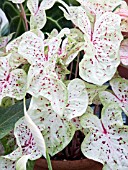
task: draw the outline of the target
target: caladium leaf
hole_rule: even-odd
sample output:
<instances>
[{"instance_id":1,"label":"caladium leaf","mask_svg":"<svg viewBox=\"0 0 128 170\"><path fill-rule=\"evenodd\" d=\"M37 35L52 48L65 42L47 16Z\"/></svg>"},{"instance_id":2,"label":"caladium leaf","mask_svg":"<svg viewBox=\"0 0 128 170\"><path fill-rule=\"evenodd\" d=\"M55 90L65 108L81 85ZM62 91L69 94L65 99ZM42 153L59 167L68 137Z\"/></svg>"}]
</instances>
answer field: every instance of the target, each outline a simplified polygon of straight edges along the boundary
<instances>
[{"instance_id":1,"label":"caladium leaf","mask_svg":"<svg viewBox=\"0 0 128 170\"><path fill-rule=\"evenodd\" d=\"M116 79L112 79L110 82L110 86L111 85L113 91L120 101L124 103L128 103L128 80L120 78L114 78Z\"/></svg>"},{"instance_id":2,"label":"caladium leaf","mask_svg":"<svg viewBox=\"0 0 128 170\"><path fill-rule=\"evenodd\" d=\"M62 7L59 8L64 12L64 15L67 20L71 20L83 33L87 33L91 38L91 26L88 16L87 17L86 12L81 6L77 7L79 6L75 7L70 7L66 4L63 2L62 4L64 5L67 10L67 11ZM68 14L67 12L68 10Z\"/></svg>"},{"instance_id":3,"label":"caladium leaf","mask_svg":"<svg viewBox=\"0 0 128 170\"><path fill-rule=\"evenodd\" d=\"M82 121L81 119L81 123L84 128L88 128L90 129L90 133L86 136L82 144L82 151L85 156L90 159L101 162L105 165L103 169L107 166L106 170L120 169L124 169L128 168L128 151L127 153L128 147L128 141L127 136L128 132L128 128L127 126L123 126L123 121L121 115L121 111L117 105L110 104L112 105L107 105L103 108L101 120L99 120L97 116L88 114L89 115L84 115ZM94 154L95 151L95 156Z\"/></svg>"},{"instance_id":4,"label":"caladium leaf","mask_svg":"<svg viewBox=\"0 0 128 170\"><path fill-rule=\"evenodd\" d=\"M44 124L45 128L42 133L44 137L46 144L47 149L50 155L52 156L64 149L69 143L71 140L75 132L75 128L67 119L63 118L62 118L54 112L51 106L51 103L47 99L42 97L36 98L33 97L31 101L30 107L28 111L29 116L31 117L34 122L34 118L36 114L37 115L40 117L40 121Z\"/></svg>"},{"instance_id":5,"label":"caladium leaf","mask_svg":"<svg viewBox=\"0 0 128 170\"><path fill-rule=\"evenodd\" d=\"M75 78L77 79L73 79L68 85L68 102L65 109L64 116L68 119L70 120L71 119L75 117L81 116L86 110L88 105L88 96L85 86L84 82L82 80Z\"/></svg>"},{"instance_id":6,"label":"caladium leaf","mask_svg":"<svg viewBox=\"0 0 128 170\"><path fill-rule=\"evenodd\" d=\"M124 39L121 44L120 51L120 57L122 64L127 65L128 65L128 38L126 39Z\"/></svg>"},{"instance_id":7,"label":"caladium leaf","mask_svg":"<svg viewBox=\"0 0 128 170\"><path fill-rule=\"evenodd\" d=\"M51 1L47 0L48 1L44 0L42 1L40 5L39 6L39 2L38 0L34 1L36 0L28 0L27 3L28 9L29 9L31 13L30 24L30 28L33 29L37 29L35 28L42 29L46 23L46 15L45 10L49 9L50 8L54 5L55 1L56 0L49 0Z\"/></svg>"},{"instance_id":8,"label":"caladium leaf","mask_svg":"<svg viewBox=\"0 0 128 170\"><path fill-rule=\"evenodd\" d=\"M44 41L41 35L41 39L39 36L32 32L31 31L24 33L23 38L23 39L19 45L18 52L26 59L27 59L30 64L38 63L51 62L55 63L56 61L56 56L55 56L58 52L62 40L61 39L64 35L69 33L69 29L67 28L68 29L64 28L66 29L61 30L59 34L54 37L49 38Z\"/></svg>"},{"instance_id":9,"label":"caladium leaf","mask_svg":"<svg viewBox=\"0 0 128 170\"><path fill-rule=\"evenodd\" d=\"M106 91L100 92L99 97L100 95L100 99L103 105L107 105L105 104L113 102L118 104L127 115L128 115L128 80L120 78L116 78L112 80L111 79L110 84L111 85L113 92L114 90L115 95L111 94L111 93Z\"/></svg>"},{"instance_id":10,"label":"caladium leaf","mask_svg":"<svg viewBox=\"0 0 128 170\"><path fill-rule=\"evenodd\" d=\"M41 62L45 61L46 59L44 53L44 43L42 39L32 32L31 31L24 33L24 35L22 36L22 40L19 45L18 49L18 53L22 55L25 59L27 59L30 64L33 64L38 61Z\"/></svg>"},{"instance_id":11,"label":"caladium leaf","mask_svg":"<svg viewBox=\"0 0 128 170\"><path fill-rule=\"evenodd\" d=\"M106 12L111 12L118 6L122 3L122 0L106 0L108 1L104 0L94 0L96 1L92 0L77 0L80 4L90 11L90 13L92 13L96 15L97 19L103 14Z\"/></svg>"},{"instance_id":12,"label":"caladium leaf","mask_svg":"<svg viewBox=\"0 0 128 170\"><path fill-rule=\"evenodd\" d=\"M104 83L111 79L115 73L118 65L119 65L120 61L119 54L119 50L120 42L122 41L122 37L120 29L120 18L119 16L115 14L110 12L107 12L104 14L96 21L93 34L92 41L89 40L88 36L85 36L85 53L84 57L80 63L79 66L80 71L79 73L82 78L88 82L90 82L100 86Z\"/></svg>"},{"instance_id":13,"label":"caladium leaf","mask_svg":"<svg viewBox=\"0 0 128 170\"><path fill-rule=\"evenodd\" d=\"M26 93L26 72L25 74L24 70L20 69L12 70L10 73L10 68L8 60L8 56L6 57L1 57L0 60L0 66L1 64L0 70L0 74L1 72L0 77L1 77L0 82L0 103L2 99L3 98L7 96L14 98L17 98L15 99L19 100L23 99Z\"/></svg>"},{"instance_id":14,"label":"caladium leaf","mask_svg":"<svg viewBox=\"0 0 128 170\"><path fill-rule=\"evenodd\" d=\"M3 170L7 170L7 169L11 170L15 170L16 168L15 169L16 163L16 161L20 158L22 154L20 148L18 148L15 150L10 154L3 156L0 157L0 169Z\"/></svg>"},{"instance_id":15,"label":"caladium leaf","mask_svg":"<svg viewBox=\"0 0 128 170\"><path fill-rule=\"evenodd\" d=\"M21 35L21 36L8 43L6 47L6 52L9 53L10 53L9 62L10 65L12 69L14 69L21 65L22 64L26 63L26 59L22 58L24 57L18 53L18 48L21 41L23 37L23 35Z\"/></svg>"},{"instance_id":16,"label":"caladium leaf","mask_svg":"<svg viewBox=\"0 0 128 170\"><path fill-rule=\"evenodd\" d=\"M102 104L105 105L109 103L116 103L121 107L123 111L127 114L128 112L127 104L123 103L120 102L116 96L111 93L107 91L103 91L99 93L99 96Z\"/></svg>"},{"instance_id":17,"label":"caladium leaf","mask_svg":"<svg viewBox=\"0 0 128 170\"><path fill-rule=\"evenodd\" d=\"M35 69L34 66L31 66L29 71L28 74L28 79L29 85L28 83L28 88L27 92L36 97L40 96L44 96L45 97L52 102L51 103L51 104L55 112L61 116L62 116L67 103L67 91L66 87L63 82L58 79L56 74L50 71L52 70L49 70L55 68L51 65L47 67L49 68L47 69L42 67L41 69ZM34 70L34 74L33 72ZM38 83L38 87L37 85Z\"/></svg>"},{"instance_id":18,"label":"caladium leaf","mask_svg":"<svg viewBox=\"0 0 128 170\"><path fill-rule=\"evenodd\" d=\"M44 139L41 133L41 132L37 126L33 121L28 114L26 110L25 101L24 99L24 107L25 121L27 125L27 126L30 130L34 138L38 148L41 152L44 157L46 157L46 148Z\"/></svg>"},{"instance_id":19,"label":"caladium leaf","mask_svg":"<svg viewBox=\"0 0 128 170\"><path fill-rule=\"evenodd\" d=\"M16 162L11 160L0 157L0 169L3 170L8 170L6 169L11 170L15 170L15 168Z\"/></svg>"},{"instance_id":20,"label":"caladium leaf","mask_svg":"<svg viewBox=\"0 0 128 170\"><path fill-rule=\"evenodd\" d=\"M25 120L24 117L20 119L16 122L14 130L14 134L16 138L18 146L21 148L22 154L23 155L29 155L29 159L32 160L34 160L40 158L42 155L42 151L39 149L34 137L30 129L27 125Z\"/></svg>"}]
</instances>

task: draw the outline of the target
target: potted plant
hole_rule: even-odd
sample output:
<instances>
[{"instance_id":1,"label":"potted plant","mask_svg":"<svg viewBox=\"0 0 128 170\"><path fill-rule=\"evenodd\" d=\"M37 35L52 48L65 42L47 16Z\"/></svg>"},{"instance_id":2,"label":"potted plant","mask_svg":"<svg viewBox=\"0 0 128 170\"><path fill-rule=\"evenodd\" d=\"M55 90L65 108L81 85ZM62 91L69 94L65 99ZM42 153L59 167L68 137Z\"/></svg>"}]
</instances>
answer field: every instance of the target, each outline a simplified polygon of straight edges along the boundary
<instances>
[{"instance_id":1,"label":"potted plant","mask_svg":"<svg viewBox=\"0 0 128 170\"><path fill-rule=\"evenodd\" d=\"M121 0L116 1L88 0L87 1L81 0L73 1L69 2L60 0L46 0L40 1L36 0L10 0L13 2L4 2L3 8L7 15L8 5L12 10L10 24L10 30L11 34L7 34L8 26L2 28L0 42L0 104L1 102L0 113L1 117L0 122L0 140L4 147L5 152L0 158L0 170L20 170L33 169L34 161L42 157L46 158L48 165L48 169L52 170L51 159L81 159L78 166L82 163L84 165L83 169L95 168L106 170L126 170L128 167L128 141L127 137L128 131L128 126L124 124L122 114L128 115L128 82L127 78L128 54L128 40L126 34L128 31L128 10L126 2ZM92 163L92 167L87 167L82 161L84 157L91 159L89 163ZM123 65L126 69L126 74L122 75L119 68ZM49 32L49 24L48 20L54 24L51 30ZM54 23L59 28L55 30ZM19 25L15 31L17 21ZM93 161L100 162L95 165ZM60 22L63 17L65 22ZM59 12L55 12L56 6ZM39 165L37 161L35 168ZM54 13L54 18L50 17ZM67 165L71 164L71 160ZM79 169L74 167L71 169Z\"/></svg>"}]
</instances>

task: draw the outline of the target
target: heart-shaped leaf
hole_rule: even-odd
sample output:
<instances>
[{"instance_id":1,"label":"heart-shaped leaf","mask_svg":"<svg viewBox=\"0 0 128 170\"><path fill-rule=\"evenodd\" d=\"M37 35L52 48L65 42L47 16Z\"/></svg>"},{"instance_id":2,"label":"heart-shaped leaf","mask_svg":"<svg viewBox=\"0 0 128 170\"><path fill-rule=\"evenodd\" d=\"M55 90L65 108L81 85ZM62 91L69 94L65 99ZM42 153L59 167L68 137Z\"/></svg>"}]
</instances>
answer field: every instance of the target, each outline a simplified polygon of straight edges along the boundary
<instances>
[{"instance_id":1,"label":"heart-shaped leaf","mask_svg":"<svg viewBox=\"0 0 128 170\"><path fill-rule=\"evenodd\" d=\"M27 92L36 97L41 96L45 97L49 100L50 100L52 106L55 112L61 116L62 116L67 103L67 91L66 87L63 82L58 79L56 74L49 70L54 68L53 65L49 65L47 70L46 65L45 68L41 67L40 69L36 68L36 70L34 66L31 66L29 71L28 74L28 88ZM38 83L38 87L37 85Z\"/></svg>"},{"instance_id":2,"label":"heart-shaped leaf","mask_svg":"<svg viewBox=\"0 0 128 170\"><path fill-rule=\"evenodd\" d=\"M100 92L99 97L100 95L100 99L104 106L105 105L108 103L109 103L113 102L118 104L127 115L128 115L128 80L120 78L116 78L112 80L111 79L110 84L111 85L113 92L114 90L115 95L111 94L111 93L106 91Z\"/></svg>"},{"instance_id":3,"label":"heart-shaped leaf","mask_svg":"<svg viewBox=\"0 0 128 170\"><path fill-rule=\"evenodd\" d=\"M34 1L36 0L28 0L27 3L28 9L29 9L31 13L30 24L30 28L33 29L39 28L37 29L42 29L46 23L46 15L45 10L46 10L52 7L54 4L56 0L43 0L39 6L39 2L38 0Z\"/></svg>"},{"instance_id":4,"label":"heart-shaped leaf","mask_svg":"<svg viewBox=\"0 0 128 170\"><path fill-rule=\"evenodd\" d=\"M120 169L127 169L128 167L128 151L127 153L128 147L128 141L127 136L128 132L128 128L127 126L123 126L123 121L121 115L121 111L117 105L111 104L112 105L107 105L103 108L102 113L101 120L99 120L97 116L88 114L89 115L84 115L81 121L82 126L85 128L89 128L91 130L85 138L82 144L82 151L85 156L96 161L98 161L104 164L104 168L102 168L107 170Z\"/></svg>"},{"instance_id":5,"label":"heart-shaped leaf","mask_svg":"<svg viewBox=\"0 0 128 170\"><path fill-rule=\"evenodd\" d=\"M93 34L92 41L89 40L88 36L85 36L85 53L84 57L80 63L79 65L80 73L79 73L82 78L88 82L90 82L100 86L104 83L111 79L115 73L118 65L119 65L120 61L119 54L119 48L122 37L120 29L120 17L117 15L110 12L107 12L104 14L97 20L96 21Z\"/></svg>"},{"instance_id":6,"label":"heart-shaped leaf","mask_svg":"<svg viewBox=\"0 0 128 170\"><path fill-rule=\"evenodd\" d=\"M86 90L85 85L83 81L79 79L73 79L68 85L68 102L64 112L64 116L68 119L70 120L71 119L75 117L81 116L86 110L88 105L88 95Z\"/></svg>"},{"instance_id":7,"label":"heart-shaped leaf","mask_svg":"<svg viewBox=\"0 0 128 170\"><path fill-rule=\"evenodd\" d=\"M81 7L76 7L72 6L74 7L70 7L65 3L63 2L62 4L64 5L67 10L67 11L62 7L59 8L64 12L64 15L67 20L71 20L78 28L79 26L79 28L83 33L87 33L91 38L91 26L88 16L86 15L86 11L80 6ZM68 10L68 14L67 12Z\"/></svg>"},{"instance_id":8,"label":"heart-shaped leaf","mask_svg":"<svg viewBox=\"0 0 128 170\"><path fill-rule=\"evenodd\" d=\"M40 121L45 127L45 128L42 133L44 137L47 149L50 155L52 156L64 149L69 143L71 140L75 132L75 128L70 121L66 121L68 120L64 118L62 118L54 112L51 106L51 103L46 98L40 97L38 98L32 98L31 104L29 109L28 112L28 113L34 122L34 120L38 114L39 118L40 116Z\"/></svg>"}]
</instances>

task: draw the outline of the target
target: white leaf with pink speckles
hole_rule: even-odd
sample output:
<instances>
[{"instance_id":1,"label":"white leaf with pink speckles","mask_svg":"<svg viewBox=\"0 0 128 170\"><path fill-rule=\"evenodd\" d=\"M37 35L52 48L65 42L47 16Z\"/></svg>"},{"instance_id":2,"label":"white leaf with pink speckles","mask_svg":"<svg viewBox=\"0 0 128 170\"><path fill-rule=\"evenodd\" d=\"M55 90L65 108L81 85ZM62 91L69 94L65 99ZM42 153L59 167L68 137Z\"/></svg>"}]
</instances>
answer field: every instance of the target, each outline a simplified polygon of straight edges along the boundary
<instances>
[{"instance_id":1,"label":"white leaf with pink speckles","mask_svg":"<svg viewBox=\"0 0 128 170\"><path fill-rule=\"evenodd\" d=\"M27 125L24 119L24 117L20 119L16 122L14 130L14 134L16 138L18 146L20 147L22 151L22 155L30 155L29 159L32 160L34 160L40 158L42 155L42 151L39 149L34 137L30 129Z\"/></svg>"},{"instance_id":2,"label":"white leaf with pink speckles","mask_svg":"<svg viewBox=\"0 0 128 170\"><path fill-rule=\"evenodd\" d=\"M7 96L14 98L17 98L15 99L19 100L23 99L26 94L26 74L24 70L20 69L16 69L16 70L11 71L8 77L7 78L9 79L4 82L4 87L2 91L2 94L4 97Z\"/></svg>"},{"instance_id":3,"label":"white leaf with pink speckles","mask_svg":"<svg viewBox=\"0 0 128 170\"><path fill-rule=\"evenodd\" d=\"M25 122L27 126L30 130L32 134L32 135L34 138L38 148L41 152L44 157L46 157L46 148L44 139L41 132L37 126L33 121L28 114L26 110L26 107L24 103L24 108Z\"/></svg>"},{"instance_id":4,"label":"white leaf with pink speckles","mask_svg":"<svg viewBox=\"0 0 128 170\"><path fill-rule=\"evenodd\" d=\"M30 64L33 64L37 62L40 63L38 62L43 62L45 61L44 48L44 44L43 39L39 38L37 35L32 32L29 31L29 32L24 33L22 40L19 45L18 49L18 53L22 55L25 59L27 59Z\"/></svg>"},{"instance_id":5,"label":"white leaf with pink speckles","mask_svg":"<svg viewBox=\"0 0 128 170\"><path fill-rule=\"evenodd\" d=\"M65 6L67 10L67 11L62 7L59 8L64 12L64 15L67 20L71 20L83 33L87 33L90 37L91 35L91 26L88 16L86 15L86 11L81 7L70 7L66 5ZM68 14L67 12L68 10Z\"/></svg>"},{"instance_id":6,"label":"white leaf with pink speckles","mask_svg":"<svg viewBox=\"0 0 128 170\"><path fill-rule=\"evenodd\" d=\"M121 102L128 103L128 80L120 78L114 78L116 79L112 79L110 82L110 86L111 85L113 91L118 98Z\"/></svg>"},{"instance_id":7,"label":"white leaf with pink speckles","mask_svg":"<svg viewBox=\"0 0 128 170\"><path fill-rule=\"evenodd\" d=\"M0 157L0 169L3 170L16 170L15 166L16 164L16 162L11 160Z\"/></svg>"},{"instance_id":8,"label":"white leaf with pink speckles","mask_svg":"<svg viewBox=\"0 0 128 170\"><path fill-rule=\"evenodd\" d=\"M80 63L79 66L80 71L79 73L81 77L82 78L88 82L90 82L100 86L112 78L116 71L117 67L120 63L119 51L120 43L121 42L123 37L122 36L120 29L120 23L121 21L119 16L113 13L109 12L108 12L104 14L96 21L93 34L92 41L89 40L88 36L85 35L85 50L84 48L85 53L84 57Z\"/></svg>"},{"instance_id":9,"label":"white leaf with pink speckles","mask_svg":"<svg viewBox=\"0 0 128 170\"><path fill-rule=\"evenodd\" d=\"M0 157L0 169L3 170L15 170L16 161L22 156L22 153L20 148L18 148L11 153L7 155L3 156Z\"/></svg>"},{"instance_id":10,"label":"white leaf with pink speckles","mask_svg":"<svg viewBox=\"0 0 128 170\"><path fill-rule=\"evenodd\" d=\"M102 104L105 105L111 103L117 103L128 116L128 104L124 102L121 102L118 98L118 97L107 91L103 91L99 93L99 96Z\"/></svg>"},{"instance_id":11,"label":"white leaf with pink speckles","mask_svg":"<svg viewBox=\"0 0 128 170\"><path fill-rule=\"evenodd\" d=\"M86 110L88 105L88 96L85 86L84 81L83 81L79 79L73 79L68 85L68 102L64 112L64 116L68 119L70 120L75 117L81 116Z\"/></svg>"},{"instance_id":12,"label":"white leaf with pink speckles","mask_svg":"<svg viewBox=\"0 0 128 170\"><path fill-rule=\"evenodd\" d=\"M21 65L22 64L26 63L26 59L22 58L24 57L18 53L18 48L21 41L22 41L23 35L21 35L21 36L8 43L6 47L6 52L10 53L9 62L11 68L14 69Z\"/></svg>"},{"instance_id":13,"label":"white leaf with pink speckles","mask_svg":"<svg viewBox=\"0 0 128 170\"><path fill-rule=\"evenodd\" d=\"M39 6L39 2L38 0L34 1L36 0L28 0L27 2L27 6L31 13L30 22L30 28L33 29L42 29L46 23L46 15L45 10L49 9L54 5L55 1L56 0L52 0L42 1L40 5Z\"/></svg>"},{"instance_id":14,"label":"white leaf with pink speckles","mask_svg":"<svg viewBox=\"0 0 128 170\"><path fill-rule=\"evenodd\" d=\"M1 57L0 60L0 103L2 99L7 96L14 98L17 98L15 99L19 100L23 99L26 93L26 74L24 70L20 69L12 70L10 73L10 68L8 60L8 56L6 57Z\"/></svg>"},{"instance_id":15,"label":"white leaf with pink speckles","mask_svg":"<svg viewBox=\"0 0 128 170\"><path fill-rule=\"evenodd\" d=\"M127 65L128 65L128 38L126 39L124 39L121 44L120 51L120 57L122 64Z\"/></svg>"},{"instance_id":16,"label":"white leaf with pink speckles","mask_svg":"<svg viewBox=\"0 0 128 170\"><path fill-rule=\"evenodd\" d=\"M44 123L45 128L42 132L42 133L44 137L47 149L50 155L52 156L64 149L70 142L72 139L75 132L75 128L72 124L71 122L64 118L62 118L57 114L54 112L52 106L51 108L51 103L47 99L42 97L36 98L33 97L29 108L28 113L32 120L34 121L37 115L40 117L40 123L41 121L43 125Z\"/></svg>"},{"instance_id":17,"label":"white leaf with pink speckles","mask_svg":"<svg viewBox=\"0 0 128 170\"><path fill-rule=\"evenodd\" d=\"M46 65L44 69L43 68L39 69L34 67L35 66L31 66L28 73L28 88L27 92L34 96L35 97L41 96L45 97L52 102L51 103L51 104L55 112L61 116L62 116L67 103L67 91L66 87L63 82L58 79L56 73L53 72L49 69L53 69L55 67L51 65L50 66L49 65L47 70Z\"/></svg>"},{"instance_id":18,"label":"white leaf with pink speckles","mask_svg":"<svg viewBox=\"0 0 128 170\"><path fill-rule=\"evenodd\" d=\"M104 0L77 0L83 7L84 5L84 8L89 10L91 12L89 13L94 13L97 17L97 19L103 14L106 12L112 12L116 7L122 3L122 0L106 0L108 1Z\"/></svg>"},{"instance_id":19,"label":"white leaf with pink speckles","mask_svg":"<svg viewBox=\"0 0 128 170\"><path fill-rule=\"evenodd\" d=\"M117 105L111 104L112 105L107 105L103 108L102 112L101 121L97 116L93 115L84 115L82 118L81 123L84 128L88 128L91 130L90 131L85 138L82 144L82 151L85 156L90 159L103 163L106 166L102 169L105 169L105 167L111 167L111 170L116 169L114 170L124 169L128 168L128 141L127 137L128 133L128 128L127 126L123 126L123 121L121 115L121 111ZM110 168L106 168L106 170L110 170Z\"/></svg>"},{"instance_id":20,"label":"white leaf with pink speckles","mask_svg":"<svg viewBox=\"0 0 128 170\"><path fill-rule=\"evenodd\" d=\"M14 161L18 160L22 155L22 152L20 147L19 147L11 153L7 155L1 157L4 157L2 158L8 159Z\"/></svg>"}]
</instances>

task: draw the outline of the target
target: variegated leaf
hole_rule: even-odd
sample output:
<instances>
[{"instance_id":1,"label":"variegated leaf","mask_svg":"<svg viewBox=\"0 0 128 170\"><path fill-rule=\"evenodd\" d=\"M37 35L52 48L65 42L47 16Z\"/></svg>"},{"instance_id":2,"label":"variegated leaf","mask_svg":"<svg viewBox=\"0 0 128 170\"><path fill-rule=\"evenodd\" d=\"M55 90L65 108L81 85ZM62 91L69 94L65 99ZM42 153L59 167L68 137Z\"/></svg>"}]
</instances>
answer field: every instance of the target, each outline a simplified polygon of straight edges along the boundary
<instances>
[{"instance_id":1,"label":"variegated leaf","mask_svg":"<svg viewBox=\"0 0 128 170\"><path fill-rule=\"evenodd\" d=\"M33 64L37 62L37 63L42 62L44 62L46 59L44 53L44 44L43 39L42 39L32 32L30 31L25 33L24 33L22 37L22 40L19 45L18 49L18 53L22 55L25 59L27 59L30 64Z\"/></svg>"},{"instance_id":2,"label":"variegated leaf","mask_svg":"<svg viewBox=\"0 0 128 170\"><path fill-rule=\"evenodd\" d=\"M111 93L107 91L103 91L99 93L99 96L102 104L105 105L111 103L116 103L122 108L125 113L127 113L128 112L127 105L124 104L120 102L116 96Z\"/></svg>"},{"instance_id":3,"label":"variegated leaf","mask_svg":"<svg viewBox=\"0 0 128 170\"><path fill-rule=\"evenodd\" d=\"M22 153L20 148L18 148L15 150L10 154L3 156L0 157L0 169L3 170L16 170L16 161L21 157Z\"/></svg>"},{"instance_id":4,"label":"variegated leaf","mask_svg":"<svg viewBox=\"0 0 128 170\"><path fill-rule=\"evenodd\" d=\"M8 58L6 57L1 57L0 60L0 74L1 72L0 76L1 80L0 78L0 103L2 99L7 96L14 98L17 98L15 99L19 100L23 99L26 93L26 72L25 74L24 70L20 69L12 70L10 73L10 69L11 69L9 65Z\"/></svg>"},{"instance_id":5,"label":"variegated leaf","mask_svg":"<svg viewBox=\"0 0 128 170\"><path fill-rule=\"evenodd\" d=\"M68 85L68 102L64 112L64 116L68 119L70 120L75 117L81 116L86 110L88 105L88 95L86 90L85 85L83 81L79 79L73 79Z\"/></svg>"},{"instance_id":6,"label":"variegated leaf","mask_svg":"<svg viewBox=\"0 0 128 170\"><path fill-rule=\"evenodd\" d=\"M64 15L67 20L71 20L83 33L87 33L91 38L91 26L88 16L86 15L86 11L80 6L81 7L76 7L72 6L74 7L69 7L68 5L63 2L62 4L64 5L67 10L67 11L62 7L59 8L64 12ZM68 14L67 12L68 10Z\"/></svg>"},{"instance_id":7,"label":"variegated leaf","mask_svg":"<svg viewBox=\"0 0 128 170\"><path fill-rule=\"evenodd\" d=\"M104 83L111 79L115 73L118 65L120 64L119 51L120 43L122 39L122 37L120 29L120 17L116 14L110 13L112 12L108 12L104 14L96 21L93 34L92 41L89 40L87 36L85 36L85 53L84 57L80 63L79 65L80 73L79 73L82 78L88 82L90 82L100 86Z\"/></svg>"},{"instance_id":8,"label":"variegated leaf","mask_svg":"<svg viewBox=\"0 0 128 170\"><path fill-rule=\"evenodd\" d=\"M28 0L27 3L28 9L29 9L31 13L30 24L30 28L33 29L42 29L46 23L46 15L45 10L49 9L50 8L54 5L55 1L56 0L43 0L39 6L39 1L37 0Z\"/></svg>"},{"instance_id":9,"label":"variegated leaf","mask_svg":"<svg viewBox=\"0 0 128 170\"><path fill-rule=\"evenodd\" d=\"M122 64L127 65L128 65L128 38L126 39L124 39L121 44L120 51L120 57Z\"/></svg>"},{"instance_id":10,"label":"variegated leaf","mask_svg":"<svg viewBox=\"0 0 128 170\"><path fill-rule=\"evenodd\" d=\"M93 115L84 115L82 120L81 121L82 126L85 128L90 128L90 132L88 134L85 138L82 144L82 151L84 155L88 158L93 160L98 161L104 164L104 168L103 169L109 170L113 170L113 169L117 170L124 169L128 168L128 141L127 136L128 132L128 128L127 126L123 126L123 123L121 115L121 111L117 105L111 104L112 105L107 105L103 108L102 113L101 120L99 120L97 116Z\"/></svg>"},{"instance_id":11,"label":"variegated leaf","mask_svg":"<svg viewBox=\"0 0 128 170\"><path fill-rule=\"evenodd\" d=\"M19 147L20 147L22 151L22 155L30 155L29 158L30 160L34 160L40 158L42 156L42 152L38 146L32 133L30 129L27 125L25 121L24 117L20 119L19 119L15 125L14 133L17 140L17 143Z\"/></svg>"},{"instance_id":12,"label":"variegated leaf","mask_svg":"<svg viewBox=\"0 0 128 170\"><path fill-rule=\"evenodd\" d=\"M63 82L58 79L56 74L52 71L50 70L54 68L55 67L51 65L47 67L49 68L47 69L42 67L41 69L36 68L36 70L34 66L31 66L29 71L28 74L28 88L27 92L36 97L41 96L45 97L52 102L51 103L51 104L55 112L61 116L62 116L67 103L67 91L66 87Z\"/></svg>"},{"instance_id":13,"label":"variegated leaf","mask_svg":"<svg viewBox=\"0 0 128 170\"><path fill-rule=\"evenodd\" d=\"M44 124L45 128L42 133L44 137L46 143L47 149L50 155L52 156L64 149L69 143L72 139L73 136L75 132L75 127L68 121L64 118L62 118L54 112L51 106L51 103L47 99L42 97L36 98L33 97L29 108L28 113L34 122L35 116L36 115L38 115L40 117L40 121Z\"/></svg>"},{"instance_id":14,"label":"variegated leaf","mask_svg":"<svg viewBox=\"0 0 128 170\"><path fill-rule=\"evenodd\" d=\"M97 19L103 14L106 12L111 12L118 6L122 3L122 0L106 0L108 1L104 0L76 0L83 6L84 6L85 9L89 9L90 13L94 13L96 15Z\"/></svg>"},{"instance_id":15,"label":"variegated leaf","mask_svg":"<svg viewBox=\"0 0 128 170\"><path fill-rule=\"evenodd\" d=\"M27 126L30 130L32 134L32 135L34 138L38 148L41 152L44 157L46 157L46 148L44 139L41 133L41 132L37 126L30 117L27 112L26 109L25 102L24 104L24 110L25 118L25 122Z\"/></svg>"},{"instance_id":16,"label":"variegated leaf","mask_svg":"<svg viewBox=\"0 0 128 170\"><path fill-rule=\"evenodd\" d=\"M9 53L10 53L9 62L10 65L12 69L14 69L21 65L22 64L26 63L26 59L22 58L24 57L18 53L18 49L19 45L22 40L24 34L19 37L13 40L7 44L6 48L6 52Z\"/></svg>"},{"instance_id":17,"label":"variegated leaf","mask_svg":"<svg viewBox=\"0 0 128 170\"><path fill-rule=\"evenodd\" d=\"M3 170L17 170L15 168L16 162L11 160L0 157L0 169Z\"/></svg>"}]
</instances>

